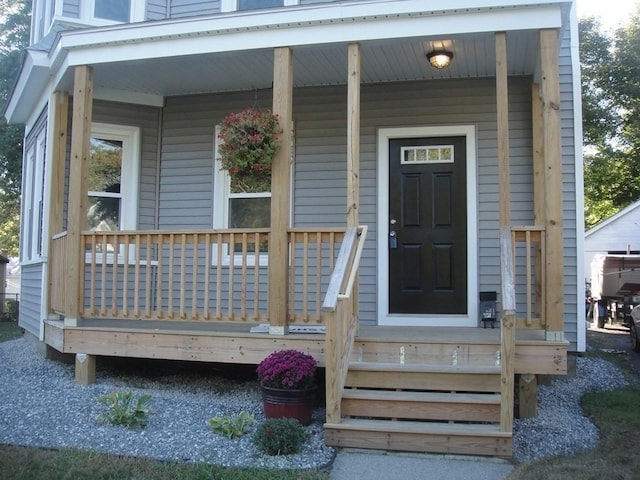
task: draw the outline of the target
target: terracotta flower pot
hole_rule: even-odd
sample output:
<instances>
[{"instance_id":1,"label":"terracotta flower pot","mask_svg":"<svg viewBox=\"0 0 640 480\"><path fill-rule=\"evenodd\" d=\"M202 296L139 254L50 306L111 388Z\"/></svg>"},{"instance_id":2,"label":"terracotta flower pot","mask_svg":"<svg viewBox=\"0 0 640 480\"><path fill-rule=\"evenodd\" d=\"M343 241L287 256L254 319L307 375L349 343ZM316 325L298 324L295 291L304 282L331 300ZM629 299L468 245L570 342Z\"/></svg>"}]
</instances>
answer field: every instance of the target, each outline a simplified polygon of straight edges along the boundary
<instances>
[{"instance_id":1,"label":"terracotta flower pot","mask_svg":"<svg viewBox=\"0 0 640 480\"><path fill-rule=\"evenodd\" d=\"M303 425L310 425L316 396L317 386L306 389L282 389L261 385L264 413L267 418L293 418L298 420Z\"/></svg>"}]
</instances>

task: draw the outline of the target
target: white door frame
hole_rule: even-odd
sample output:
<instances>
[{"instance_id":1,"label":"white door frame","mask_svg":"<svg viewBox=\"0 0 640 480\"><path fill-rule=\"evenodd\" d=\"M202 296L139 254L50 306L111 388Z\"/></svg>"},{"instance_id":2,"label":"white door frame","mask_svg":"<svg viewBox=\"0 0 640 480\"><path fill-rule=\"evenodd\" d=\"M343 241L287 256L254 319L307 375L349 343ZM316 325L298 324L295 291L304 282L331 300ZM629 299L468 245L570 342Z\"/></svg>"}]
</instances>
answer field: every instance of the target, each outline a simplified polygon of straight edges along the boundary
<instances>
[{"instance_id":1,"label":"white door frame","mask_svg":"<svg viewBox=\"0 0 640 480\"><path fill-rule=\"evenodd\" d=\"M377 284L378 292L378 324L400 326L437 326L474 327L478 325L478 280L477 203L476 161L477 157L476 140L476 127L472 125L454 125L450 126L425 126L390 128L382 128L378 130L377 189L378 207L377 229L378 255L378 279ZM389 279L388 258L389 212L389 190L388 186L389 172L389 140L399 138L436 137L442 136L462 136L466 138L467 237L467 313L453 315L431 314L418 315L410 314L389 314L388 283Z\"/></svg>"}]
</instances>

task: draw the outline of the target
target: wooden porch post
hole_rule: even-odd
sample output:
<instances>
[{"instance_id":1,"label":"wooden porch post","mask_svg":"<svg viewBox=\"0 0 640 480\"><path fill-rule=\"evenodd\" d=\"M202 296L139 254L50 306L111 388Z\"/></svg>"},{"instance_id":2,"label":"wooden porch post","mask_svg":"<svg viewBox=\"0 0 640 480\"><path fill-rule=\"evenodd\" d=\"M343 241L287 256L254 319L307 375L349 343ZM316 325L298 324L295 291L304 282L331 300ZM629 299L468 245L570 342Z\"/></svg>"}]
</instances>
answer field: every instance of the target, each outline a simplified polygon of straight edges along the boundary
<instances>
[{"instance_id":1,"label":"wooden porch post","mask_svg":"<svg viewBox=\"0 0 640 480\"><path fill-rule=\"evenodd\" d=\"M269 245L268 301L269 317L270 324L269 333L275 335L284 335L288 333L288 284L289 252L288 237L290 206L290 175L292 152L291 144L292 139L293 68L291 48L281 47L274 50L273 101L273 112L278 115L283 132L280 146L273 160L272 170L271 197L271 229Z\"/></svg>"},{"instance_id":2,"label":"wooden porch post","mask_svg":"<svg viewBox=\"0 0 640 480\"><path fill-rule=\"evenodd\" d=\"M502 324L501 329L501 400L500 423L501 431L511 432L513 425L514 399L515 325L515 306L513 260L513 253L511 241L510 208L510 177L509 154L509 137L507 48L505 32L499 32L495 34L496 62L496 81L498 160L500 199L500 225L501 281Z\"/></svg>"},{"instance_id":3,"label":"wooden porch post","mask_svg":"<svg viewBox=\"0 0 640 480\"><path fill-rule=\"evenodd\" d=\"M534 200L534 225L544 225L545 221L545 193L544 138L543 115L543 108L540 96L540 85L535 82L532 86L532 130L533 152L533 178ZM542 278L543 272L542 263L544 260L542 257L541 246L539 243L535 250L535 297L536 301L535 308L542 321L543 325L546 325L545 298L545 293L542 289Z\"/></svg>"},{"instance_id":4,"label":"wooden porch post","mask_svg":"<svg viewBox=\"0 0 640 480\"><path fill-rule=\"evenodd\" d=\"M54 137L52 144L53 151L51 171L52 173L50 194L49 197L49 237L62 232L63 225L64 191L65 164L67 148L68 128L68 118L69 96L67 92L58 92L55 97ZM51 265L49 265L48 272L48 282L49 288L47 302L47 313L52 313L51 302L51 286L53 281ZM52 259L52 242L48 241L49 247L48 258Z\"/></svg>"},{"instance_id":5,"label":"wooden porch post","mask_svg":"<svg viewBox=\"0 0 640 480\"><path fill-rule=\"evenodd\" d=\"M562 202L562 170L559 65L558 29L545 29L540 31L541 81L543 113L544 145L545 193L544 197L546 248L546 312L547 326L546 336L548 340L560 341L564 339L564 326L563 322L564 308L564 278Z\"/></svg>"},{"instance_id":6,"label":"wooden porch post","mask_svg":"<svg viewBox=\"0 0 640 480\"><path fill-rule=\"evenodd\" d=\"M81 231L85 228L87 215L88 161L92 115L93 91L93 75L92 68L88 66L79 66L75 68L72 126L71 131L72 136L69 179L67 237L68 245L68 257L65 263L66 267L65 277L67 293L65 300L65 325L76 326L81 313L83 300L84 254L81 247Z\"/></svg>"},{"instance_id":7,"label":"wooden porch post","mask_svg":"<svg viewBox=\"0 0 640 480\"><path fill-rule=\"evenodd\" d=\"M348 204L347 227L357 227L359 224L359 190L360 148L360 99L361 77L361 65L359 44L349 44L348 51L348 74L347 149L347 189Z\"/></svg>"}]
</instances>

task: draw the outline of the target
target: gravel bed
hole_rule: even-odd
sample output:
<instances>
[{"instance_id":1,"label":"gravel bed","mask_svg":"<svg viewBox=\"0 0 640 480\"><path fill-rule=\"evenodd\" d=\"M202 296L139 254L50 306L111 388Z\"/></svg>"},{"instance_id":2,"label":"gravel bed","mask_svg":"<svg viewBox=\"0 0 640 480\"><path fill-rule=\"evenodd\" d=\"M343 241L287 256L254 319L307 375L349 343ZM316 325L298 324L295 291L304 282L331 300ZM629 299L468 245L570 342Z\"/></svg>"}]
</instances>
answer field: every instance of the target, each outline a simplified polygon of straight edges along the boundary
<instances>
[{"instance_id":1,"label":"gravel bed","mask_svg":"<svg viewBox=\"0 0 640 480\"><path fill-rule=\"evenodd\" d=\"M88 386L74 385L74 366L44 359L25 338L0 343L0 443L51 448L70 447L128 456L142 456L168 461L201 462L230 466L307 469L327 467L336 455L333 448L325 446L323 432L324 410L318 408L314 413L311 426L306 427L309 439L299 454L281 456L269 456L261 453L252 443L252 432L264 418L260 394L256 380L236 381L214 374L167 371L147 372L143 375L122 374L122 369L103 368L104 360L98 368L96 383ZM130 429L97 422L96 417L107 409L95 401L99 395L121 390L152 394L152 409L147 426L141 429ZM240 438L231 440L213 433L206 420L214 416L234 416L243 411L253 414L255 419L252 431Z\"/></svg>"},{"instance_id":2,"label":"gravel bed","mask_svg":"<svg viewBox=\"0 0 640 480\"><path fill-rule=\"evenodd\" d=\"M599 432L590 419L584 416L579 404L580 397L585 393L620 388L629 384L623 375L613 364L597 357L577 357L577 372L575 377L556 380L550 385L542 385L538 387L538 416L529 419L515 420L513 444L515 460L521 462L529 461L543 457L557 455L570 455L582 450L594 448L599 440Z\"/></svg>"},{"instance_id":3,"label":"gravel bed","mask_svg":"<svg viewBox=\"0 0 640 480\"><path fill-rule=\"evenodd\" d=\"M309 439L299 454L284 456L267 456L258 451L252 441L252 432L238 439L229 440L212 432L205 421L214 416L234 416L245 410L255 416L254 428L264 419L259 391L255 379L241 381L226 378L220 374L165 371L148 371L132 375L132 369L121 370L105 367L106 362L101 363L95 384L87 386L74 385L74 366L44 359L25 338L0 343L0 443L51 448L70 447L122 455L147 457L169 461L202 462L230 466L306 469L327 467L333 461L335 450L324 445L323 424L325 412L321 409L315 410L311 426L306 427ZM609 362L595 357L578 357L576 377L557 380L550 385L541 385L538 389L538 415L534 418L514 421L514 461L525 462L546 456L569 454L595 447L599 439L598 430L580 409L579 398L587 392L618 388L629 384L621 372ZM137 394L152 393L152 411L146 428L133 430L96 422L96 417L106 409L95 401L97 396L117 390L131 390Z\"/></svg>"}]
</instances>

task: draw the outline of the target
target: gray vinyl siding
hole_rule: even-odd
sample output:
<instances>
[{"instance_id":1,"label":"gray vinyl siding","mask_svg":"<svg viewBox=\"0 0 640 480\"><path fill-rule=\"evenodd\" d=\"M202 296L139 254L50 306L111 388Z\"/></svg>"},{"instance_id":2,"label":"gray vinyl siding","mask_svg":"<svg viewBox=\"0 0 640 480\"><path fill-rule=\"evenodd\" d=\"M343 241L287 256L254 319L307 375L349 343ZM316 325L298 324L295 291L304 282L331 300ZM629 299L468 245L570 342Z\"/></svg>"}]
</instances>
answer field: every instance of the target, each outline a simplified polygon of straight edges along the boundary
<instances>
[{"instance_id":1,"label":"gray vinyl siding","mask_svg":"<svg viewBox=\"0 0 640 480\"><path fill-rule=\"evenodd\" d=\"M66 17L75 18L80 18L80 0L64 0L63 3L62 15Z\"/></svg>"},{"instance_id":2,"label":"gray vinyl siding","mask_svg":"<svg viewBox=\"0 0 640 480\"><path fill-rule=\"evenodd\" d=\"M495 83L492 79L443 82L419 82L364 86L362 92L362 109L360 222L371 227L362 263L360 309L362 323L375 324L377 307L376 223L377 185L377 130L382 127L415 125L474 124L478 129L478 183L481 290L497 290L499 285L498 241L497 170L497 138L495 118ZM227 113L246 107L250 97L244 94L183 97L168 99L165 111L160 196L160 228L210 228L212 223L212 160L214 127ZM346 222L346 90L343 86L297 89L294 96L295 142L295 175L293 225L298 227L311 226L344 226ZM511 79L510 86L510 117L513 123L511 134L514 223L532 224L532 177L530 79ZM271 98L267 91L260 98Z\"/></svg>"},{"instance_id":3,"label":"gray vinyl siding","mask_svg":"<svg viewBox=\"0 0 640 480\"><path fill-rule=\"evenodd\" d=\"M139 180L139 193L137 223L137 229L155 229L156 207L156 191L158 144L158 136L160 109L152 107L138 106L100 101L94 102L93 121L98 122L139 127L141 132L141 150Z\"/></svg>"},{"instance_id":4,"label":"gray vinyl siding","mask_svg":"<svg viewBox=\"0 0 640 480\"><path fill-rule=\"evenodd\" d=\"M377 132L379 128L421 125L475 125L477 134L477 189L479 290L500 291L499 246L499 223L496 108L495 80L489 78L366 85L362 87L361 128L360 222L369 225L369 234L362 262L360 297L361 322L375 325L377 308L376 222L377 202ZM160 188L160 228L188 229L212 227L213 172L212 167L214 126L229 112L245 108L253 102L250 93L169 98L165 109ZM319 87L299 89L294 92L295 154L293 226L312 226L345 226L346 219L346 87ZM562 50L561 71L565 249L565 310L566 336L575 351L577 339L576 256L575 171L572 108L572 82L569 52L565 39ZM531 78L510 78L509 83L511 194L512 225L533 225ZM260 98L270 99L270 92L260 92ZM268 99L262 106L269 107Z\"/></svg>"},{"instance_id":5,"label":"gray vinyl siding","mask_svg":"<svg viewBox=\"0 0 640 480\"><path fill-rule=\"evenodd\" d=\"M220 0L172 0L169 4L169 18L175 18L200 15L206 15L218 13L220 12Z\"/></svg>"},{"instance_id":6,"label":"gray vinyl siding","mask_svg":"<svg viewBox=\"0 0 640 480\"><path fill-rule=\"evenodd\" d=\"M582 262L582 251L578 259L577 236L585 236L582 223L578 224L576 212L576 172L574 114L574 92L572 62L570 49L571 31L567 28L561 41L560 60L560 88L562 129L563 197L564 260L565 273L564 280L564 300L565 338L571 342L570 350L577 350L578 328L585 328L584 317L584 301L582 295L575 292L584 292L584 278L577 278L577 262Z\"/></svg>"},{"instance_id":7,"label":"gray vinyl siding","mask_svg":"<svg viewBox=\"0 0 640 480\"><path fill-rule=\"evenodd\" d=\"M146 20L160 20L165 19L169 16L167 15L169 0L147 0L146 5L145 16Z\"/></svg>"},{"instance_id":8,"label":"gray vinyl siding","mask_svg":"<svg viewBox=\"0 0 640 480\"><path fill-rule=\"evenodd\" d=\"M21 266L21 284L19 314L19 326L38 338L40 333L41 315L41 308L43 300L42 293L42 279L44 272L44 263L34 264Z\"/></svg>"}]
</instances>

